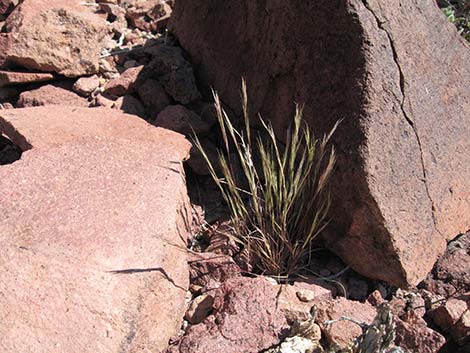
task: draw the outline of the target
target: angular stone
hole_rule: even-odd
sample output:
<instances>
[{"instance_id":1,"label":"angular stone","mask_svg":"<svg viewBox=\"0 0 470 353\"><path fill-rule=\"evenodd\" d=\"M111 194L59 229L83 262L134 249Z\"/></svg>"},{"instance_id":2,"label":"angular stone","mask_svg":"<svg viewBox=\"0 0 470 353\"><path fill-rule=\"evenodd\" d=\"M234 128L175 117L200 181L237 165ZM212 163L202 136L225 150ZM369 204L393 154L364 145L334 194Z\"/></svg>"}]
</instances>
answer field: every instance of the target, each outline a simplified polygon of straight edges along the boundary
<instances>
[{"instance_id":1,"label":"angular stone","mask_svg":"<svg viewBox=\"0 0 470 353\"><path fill-rule=\"evenodd\" d=\"M126 70L118 77L109 81L105 88L105 93L116 96L121 96L132 93L134 92L137 82L137 81L143 79L139 76L145 66L139 66L137 67L130 68Z\"/></svg>"},{"instance_id":2,"label":"angular stone","mask_svg":"<svg viewBox=\"0 0 470 353\"><path fill-rule=\"evenodd\" d=\"M189 153L190 145L181 135L151 126L140 119L108 109L51 106L0 111L0 132L5 134L24 151L20 160L0 168L0 247L2 254L0 265L0 310L2 321L0 328L0 345L5 352L76 352L161 351L166 348L169 338L178 332L185 309L185 296L188 285L188 272L185 253L180 250L188 236L183 217L188 204L184 179L177 167Z\"/></svg>"},{"instance_id":3,"label":"angular stone","mask_svg":"<svg viewBox=\"0 0 470 353\"><path fill-rule=\"evenodd\" d=\"M119 98L113 102L112 107L114 109L120 110L126 113L138 116L144 119L146 118L146 112L144 107L138 99L131 95L126 95Z\"/></svg>"},{"instance_id":4,"label":"angular stone","mask_svg":"<svg viewBox=\"0 0 470 353\"><path fill-rule=\"evenodd\" d=\"M165 88L166 92L176 101L182 104L187 104L202 98L197 86L192 67L184 57L180 48L160 45L147 48L146 52L152 55L153 60L151 61L150 65L154 70L159 80Z\"/></svg>"},{"instance_id":5,"label":"angular stone","mask_svg":"<svg viewBox=\"0 0 470 353\"><path fill-rule=\"evenodd\" d=\"M46 85L37 89L29 91L26 91L20 94L17 106L21 108L25 107L29 107L51 105L61 105L83 107L89 107L89 102L85 98L81 97L73 92L57 86L51 85Z\"/></svg>"},{"instance_id":6,"label":"angular stone","mask_svg":"<svg viewBox=\"0 0 470 353\"><path fill-rule=\"evenodd\" d=\"M29 83L49 81L55 77L51 74L47 73L19 72L17 72L0 70L0 87L12 85L25 84Z\"/></svg>"},{"instance_id":7,"label":"angular stone","mask_svg":"<svg viewBox=\"0 0 470 353\"><path fill-rule=\"evenodd\" d=\"M127 7L126 16L130 21L132 26L145 31L156 31L160 29L159 24L168 19L171 14L172 9L167 3L167 1L161 0L125 0L120 4Z\"/></svg>"},{"instance_id":8,"label":"angular stone","mask_svg":"<svg viewBox=\"0 0 470 353\"><path fill-rule=\"evenodd\" d=\"M75 92L84 97L87 97L91 95L100 85L100 80L99 76L95 75L88 77L83 77L79 78L74 84L73 87L74 92Z\"/></svg>"},{"instance_id":9,"label":"angular stone","mask_svg":"<svg viewBox=\"0 0 470 353\"><path fill-rule=\"evenodd\" d=\"M8 18L6 23L9 45L6 55L7 62L34 70L58 73L70 77L93 74L98 72L99 66L99 58L101 51L106 45L109 38L106 21L95 14L79 0L69 0L65 2L61 0L24 0L12 13Z\"/></svg>"},{"instance_id":10,"label":"angular stone","mask_svg":"<svg viewBox=\"0 0 470 353\"><path fill-rule=\"evenodd\" d=\"M203 84L218 91L222 100L239 114L241 110L239 95L241 77L247 77L251 111L271 120L280 138L284 137L294 112L294 101L305 105L304 116L318 137L329 131L339 119L344 119L334 137L338 158L336 175L332 183L332 219L328 240L329 246L357 271L364 275L404 287L418 284L431 269L439 254L444 251L446 240L470 229L470 138L469 113L470 51L453 26L449 24L433 0L412 0L405 2L397 0L297 1L197 1L181 0L176 2L170 26L183 47L189 54Z\"/></svg>"},{"instance_id":11,"label":"angular stone","mask_svg":"<svg viewBox=\"0 0 470 353\"><path fill-rule=\"evenodd\" d=\"M428 327L426 321L417 315L412 310L400 319L396 319L396 336L395 343L407 351L411 352L428 353L434 353L439 352L440 348L446 343L444 336Z\"/></svg>"},{"instance_id":12,"label":"angular stone","mask_svg":"<svg viewBox=\"0 0 470 353\"><path fill-rule=\"evenodd\" d=\"M139 96L146 108L148 113L149 117L155 118L161 111L171 104L171 100L165 91L162 85L156 80L152 79L147 79L143 84L138 87L138 92Z\"/></svg>"},{"instance_id":13,"label":"angular stone","mask_svg":"<svg viewBox=\"0 0 470 353\"><path fill-rule=\"evenodd\" d=\"M187 136L191 136L194 134L200 134L207 133L211 126L204 121L195 113L180 105L167 106L162 112L160 112L154 122L154 125L175 131L183 134Z\"/></svg>"},{"instance_id":14,"label":"angular stone","mask_svg":"<svg viewBox=\"0 0 470 353\"><path fill-rule=\"evenodd\" d=\"M361 328L356 324L349 321L339 321L332 324L327 328L325 321L336 320L344 316L361 323L370 324L377 314L375 308L368 303L364 303L348 300L340 296L338 299L323 301L316 304L318 311L318 321L330 344L334 344L340 347L346 347L357 337L362 334Z\"/></svg>"},{"instance_id":15,"label":"angular stone","mask_svg":"<svg viewBox=\"0 0 470 353\"><path fill-rule=\"evenodd\" d=\"M192 324L197 324L202 322L209 314L212 311L214 299L210 294L204 294L197 297L192 301L190 306L185 315L185 319Z\"/></svg>"},{"instance_id":16,"label":"angular stone","mask_svg":"<svg viewBox=\"0 0 470 353\"><path fill-rule=\"evenodd\" d=\"M470 306L470 298L469 301L469 305L463 300L456 298L449 298L443 305L439 306L430 313L434 322L443 329L447 331L459 321L465 311L467 311Z\"/></svg>"},{"instance_id":17,"label":"angular stone","mask_svg":"<svg viewBox=\"0 0 470 353\"><path fill-rule=\"evenodd\" d=\"M287 324L282 314L277 310L276 303L277 288L262 277L256 278L250 278L238 277L225 282L220 289L214 290L214 313L201 323L190 327L178 343L177 347L172 348L166 352L195 353L220 353L259 352L267 349L279 343L280 339L287 333Z\"/></svg>"},{"instance_id":18,"label":"angular stone","mask_svg":"<svg viewBox=\"0 0 470 353\"><path fill-rule=\"evenodd\" d=\"M239 267L230 256L206 252L195 255L194 258L190 262L190 282L195 285L206 286L209 282L213 281L222 283L231 278L241 276L241 271Z\"/></svg>"},{"instance_id":19,"label":"angular stone","mask_svg":"<svg viewBox=\"0 0 470 353\"><path fill-rule=\"evenodd\" d=\"M297 321L304 321L310 319L310 308L316 303L331 300L334 294L331 288L320 281L311 280L303 282L298 281L291 285L279 285L278 304L279 308L284 314L288 322L291 323ZM299 298L299 294L298 293L304 291L308 291L311 300L307 302Z\"/></svg>"}]
</instances>

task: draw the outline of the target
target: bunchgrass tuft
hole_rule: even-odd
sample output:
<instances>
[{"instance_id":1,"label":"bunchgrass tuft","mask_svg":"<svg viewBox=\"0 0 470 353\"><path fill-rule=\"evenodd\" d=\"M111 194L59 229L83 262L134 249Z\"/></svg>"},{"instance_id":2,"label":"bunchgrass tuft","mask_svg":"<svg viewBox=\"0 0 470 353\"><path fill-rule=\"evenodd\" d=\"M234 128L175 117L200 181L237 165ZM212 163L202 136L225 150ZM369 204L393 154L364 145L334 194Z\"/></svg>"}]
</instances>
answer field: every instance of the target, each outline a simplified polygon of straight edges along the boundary
<instances>
[{"instance_id":1,"label":"bunchgrass tuft","mask_svg":"<svg viewBox=\"0 0 470 353\"><path fill-rule=\"evenodd\" d=\"M214 92L215 105L225 147L225 151L219 151L218 167L211 162L197 138L194 143L203 155L208 165L211 175L221 192L230 212L230 219L231 228L227 235L240 245L244 252L249 265L255 272L267 275L283 277L299 273L309 261L312 254L313 242L326 226L330 202L328 188L328 183L335 164L335 154L333 148L328 149L327 145L337 125L333 128L331 132L320 140L315 138L302 118L302 107L297 107L292 127L287 133L285 146L277 140L272 126L260 118L261 124L267 138L263 140L260 136L252 136L249 117L246 84L242 81L242 100L245 128L239 131L235 128L223 108L218 95ZM235 170L235 164L241 165L242 181ZM254 156L256 150L260 154L256 164ZM232 158L237 155L237 163ZM219 169L221 175L216 174Z\"/></svg>"}]
</instances>

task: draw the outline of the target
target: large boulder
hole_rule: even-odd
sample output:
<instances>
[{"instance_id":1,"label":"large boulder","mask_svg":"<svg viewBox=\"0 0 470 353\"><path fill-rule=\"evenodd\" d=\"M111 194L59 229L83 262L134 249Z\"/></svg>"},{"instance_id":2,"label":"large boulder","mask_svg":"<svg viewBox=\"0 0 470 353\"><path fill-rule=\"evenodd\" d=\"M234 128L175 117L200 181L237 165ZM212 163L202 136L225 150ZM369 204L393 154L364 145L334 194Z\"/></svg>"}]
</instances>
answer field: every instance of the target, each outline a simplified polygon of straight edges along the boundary
<instances>
[{"instance_id":1,"label":"large boulder","mask_svg":"<svg viewBox=\"0 0 470 353\"><path fill-rule=\"evenodd\" d=\"M446 240L470 228L470 125L468 119L470 112L470 71L468 67L470 52L468 46L442 14L433 0L390 0L304 1L280 0L268 1L254 0L200 1L180 0L175 3L171 27L195 64L196 73L208 87L213 86L232 109L240 112L239 91L241 76L247 77L251 110L271 120L281 140L293 116L295 102L305 104L305 117L318 136L326 132L340 119L344 119L334 137L338 158L337 171L333 186L333 220L330 225L329 246L358 272L400 286L416 285L430 271L438 255L444 251Z\"/></svg>"},{"instance_id":2,"label":"large boulder","mask_svg":"<svg viewBox=\"0 0 470 353\"><path fill-rule=\"evenodd\" d=\"M48 72L53 72L72 77L96 73L99 68L99 58L101 51L108 41L108 30L106 21L90 10L90 6L85 6L83 1L77 0L24 0L11 14L8 18L5 25L8 32L1 41L3 53L3 60L8 64L18 65L30 69Z\"/></svg>"},{"instance_id":3,"label":"large boulder","mask_svg":"<svg viewBox=\"0 0 470 353\"><path fill-rule=\"evenodd\" d=\"M188 233L188 202L181 163L189 154L190 144L179 134L149 125L139 118L110 109L49 106L0 111L0 134L5 134L24 151L19 161L0 167L0 346L2 352L159 352L166 348L170 337L178 333L185 310L185 299L189 276L184 248Z\"/></svg>"}]
</instances>

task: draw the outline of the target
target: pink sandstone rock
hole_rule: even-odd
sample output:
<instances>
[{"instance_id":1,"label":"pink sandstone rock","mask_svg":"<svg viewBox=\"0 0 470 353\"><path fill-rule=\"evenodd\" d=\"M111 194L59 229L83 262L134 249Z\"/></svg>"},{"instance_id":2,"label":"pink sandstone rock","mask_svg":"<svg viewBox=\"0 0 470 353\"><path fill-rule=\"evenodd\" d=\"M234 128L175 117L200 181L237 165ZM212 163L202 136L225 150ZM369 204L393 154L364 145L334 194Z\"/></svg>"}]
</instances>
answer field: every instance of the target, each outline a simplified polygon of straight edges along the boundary
<instances>
[{"instance_id":1,"label":"pink sandstone rock","mask_svg":"<svg viewBox=\"0 0 470 353\"><path fill-rule=\"evenodd\" d=\"M38 106L53 105L63 105L83 107L89 107L89 102L85 98L81 97L75 93L64 88L52 85L46 85L37 89L21 93L17 102L17 106L21 108Z\"/></svg>"},{"instance_id":2,"label":"pink sandstone rock","mask_svg":"<svg viewBox=\"0 0 470 353\"><path fill-rule=\"evenodd\" d=\"M11 13L6 22L6 27L8 34L8 42L6 56L7 62L35 70L58 73L70 77L93 74L99 71L99 58L101 51L106 45L109 37L106 21L93 13L89 6L84 6L81 0L25 0Z\"/></svg>"},{"instance_id":3,"label":"pink sandstone rock","mask_svg":"<svg viewBox=\"0 0 470 353\"><path fill-rule=\"evenodd\" d=\"M334 300L328 300L316 303L318 310L318 322L321 323L322 331L324 331L329 342L336 344L341 347L345 347L357 337L362 334L362 330L357 324L347 321L340 321L332 324L328 329L325 324L326 321L338 319L343 316L347 317L361 323L371 324L376 315L376 311L374 307L368 303L362 303L345 299L346 298L341 297Z\"/></svg>"},{"instance_id":4,"label":"pink sandstone rock","mask_svg":"<svg viewBox=\"0 0 470 353\"><path fill-rule=\"evenodd\" d=\"M126 70L118 77L109 81L105 88L105 93L116 96L121 96L132 93L134 91L137 81L142 79L140 76L144 66L142 65L137 67L133 67Z\"/></svg>"},{"instance_id":5,"label":"pink sandstone rock","mask_svg":"<svg viewBox=\"0 0 470 353\"><path fill-rule=\"evenodd\" d=\"M208 293L214 297L213 308L214 313L201 323L190 327L177 346L172 347L166 352L195 353L226 353L257 352L265 350L278 343L283 336L287 333L288 327L285 319L281 312L277 310L276 299L277 287L262 277L254 278L239 277L230 279L219 288Z\"/></svg>"},{"instance_id":6,"label":"pink sandstone rock","mask_svg":"<svg viewBox=\"0 0 470 353\"><path fill-rule=\"evenodd\" d=\"M48 81L52 80L55 77L51 74L47 73L22 72L17 72L0 70L0 87L12 85L24 84L28 83Z\"/></svg>"},{"instance_id":7,"label":"pink sandstone rock","mask_svg":"<svg viewBox=\"0 0 470 353\"><path fill-rule=\"evenodd\" d=\"M188 236L182 217L187 214L187 199L184 178L180 172L181 162L189 153L190 145L181 135L149 125L139 118L108 109L49 106L0 111L0 131L25 151L20 160L0 168L0 318L0 347L3 352L158 352L166 348L169 338L178 332L185 311L184 302L189 278L184 247Z\"/></svg>"},{"instance_id":8,"label":"pink sandstone rock","mask_svg":"<svg viewBox=\"0 0 470 353\"><path fill-rule=\"evenodd\" d=\"M444 336L428 327L426 321L413 311L410 311L401 318L396 320L396 336L395 343L404 349L409 352L426 353L434 353L439 352L440 348L446 343Z\"/></svg>"}]
</instances>

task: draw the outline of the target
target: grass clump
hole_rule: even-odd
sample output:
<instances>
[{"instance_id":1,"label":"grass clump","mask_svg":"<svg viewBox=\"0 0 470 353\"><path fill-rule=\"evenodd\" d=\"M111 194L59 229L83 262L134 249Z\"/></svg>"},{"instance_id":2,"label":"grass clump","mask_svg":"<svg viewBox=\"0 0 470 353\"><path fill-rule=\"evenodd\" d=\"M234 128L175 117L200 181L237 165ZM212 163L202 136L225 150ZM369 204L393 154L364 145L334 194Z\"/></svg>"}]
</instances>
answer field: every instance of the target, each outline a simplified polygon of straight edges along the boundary
<instances>
[{"instance_id":1,"label":"grass clump","mask_svg":"<svg viewBox=\"0 0 470 353\"><path fill-rule=\"evenodd\" d=\"M243 80L242 85L242 100L245 129L239 131L235 128L221 105L218 95L214 91L215 105L226 151L219 151L218 165L210 161L200 142L196 139L195 144L204 156L212 176L228 206L231 219L231 228L227 235L240 245L250 266L255 272L273 276L286 276L299 273L308 262L312 253L313 240L321 233L327 223L327 217L330 204L328 184L335 162L334 148L328 149L327 145L336 127L327 135L320 140L315 139L302 117L302 107L297 107L292 127L288 130L285 145L277 141L272 125L260 119L266 138L262 140L261 135L252 136L248 111L246 85ZM241 166L242 178L237 177L235 166L237 162ZM255 152L260 156L255 163ZM238 157L236 163L233 159L234 155ZM219 176L215 170L221 171Z\"/></svg>"}]
</instances>

